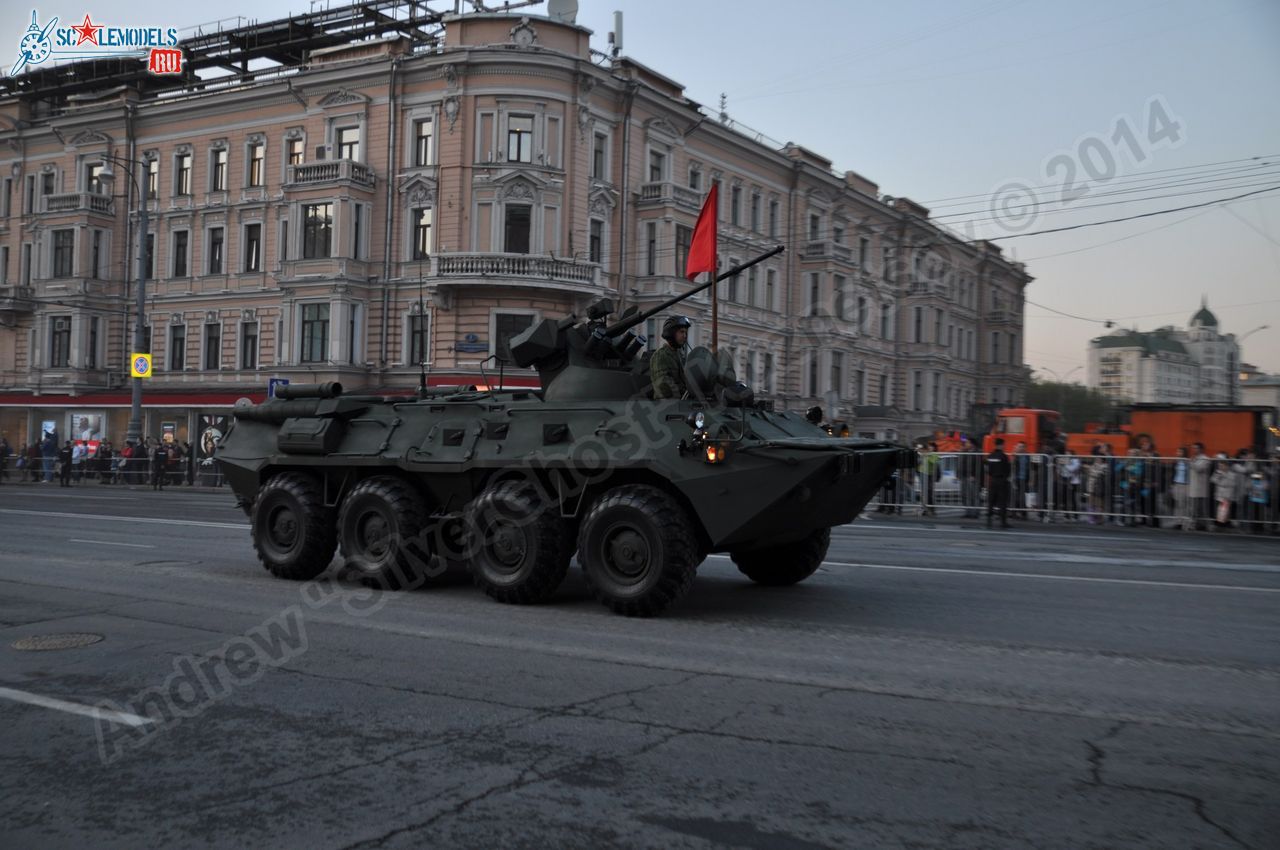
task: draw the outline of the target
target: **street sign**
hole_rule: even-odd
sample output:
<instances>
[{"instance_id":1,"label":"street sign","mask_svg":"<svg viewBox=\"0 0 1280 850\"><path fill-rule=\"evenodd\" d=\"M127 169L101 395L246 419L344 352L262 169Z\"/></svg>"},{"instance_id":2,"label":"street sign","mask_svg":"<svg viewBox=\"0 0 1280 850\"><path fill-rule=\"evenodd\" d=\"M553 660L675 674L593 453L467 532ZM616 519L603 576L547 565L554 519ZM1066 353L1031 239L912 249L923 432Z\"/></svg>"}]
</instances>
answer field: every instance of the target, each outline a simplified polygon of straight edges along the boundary
<instances>
[{"instance_id":1,"label":"street sign","mask_svg":"<svg viewBox=\"0 0 1280 850\"><path fill-rule=\"evenodd\" d=\"M142 353L133 353L130 355L131 371L131 377L138 378L148 378L152 377L152 360L150 354Z\"/></svg>"},{"instance_id":2,"label":"street sign","mask_svg":"<svg viewBox=\"0 0 1280 850\"><path fill-rule=\"evenodd\" d=\"M269 378L268 385L268 398L270 399L275 397L276 392L278 387L284 387L289 385L289 379L285 378Z\"/></svg>"}]
</instances>

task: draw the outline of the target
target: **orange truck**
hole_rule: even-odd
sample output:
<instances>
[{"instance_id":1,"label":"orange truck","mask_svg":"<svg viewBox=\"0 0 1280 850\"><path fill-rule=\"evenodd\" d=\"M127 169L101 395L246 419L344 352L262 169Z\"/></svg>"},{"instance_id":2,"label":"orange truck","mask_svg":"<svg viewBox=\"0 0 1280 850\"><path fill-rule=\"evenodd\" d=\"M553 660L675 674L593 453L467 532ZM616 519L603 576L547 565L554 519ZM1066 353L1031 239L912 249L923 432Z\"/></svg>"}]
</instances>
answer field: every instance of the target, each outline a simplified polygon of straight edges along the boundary
<instances>
[{"instance_id":1,"label":"orange truck","mask_svg":"<svg viewBox=\"0 0 1280 850\"><path fill-rule=\"evenodd\" d=\"M992 431L983 438L983 452L991 452L996 438L1003 438L1005 451L1011 451L1020 443L1025 443L1027 452L1038 452L1043 445L1052 443L1058 451L1065 444L1066 449L1080 455L1090 454L1097 445L1106 445L1110 454L1123 455L1132 447L1142 447L1147 444L1160 456L1174 456L1178 448L1202 442L1208 454L1223 452L1233 456L1240 449L1248 448L1260 453L1265 451L1277 432L1274 409L1268 407L1138 404L1128 408L1129 422L1116 428L1089 425L1083 433L1063 433L1059 425L1061 417L1057 411L1025 408L1009 408L998 411Z\"/></svg>"}]
</instances>

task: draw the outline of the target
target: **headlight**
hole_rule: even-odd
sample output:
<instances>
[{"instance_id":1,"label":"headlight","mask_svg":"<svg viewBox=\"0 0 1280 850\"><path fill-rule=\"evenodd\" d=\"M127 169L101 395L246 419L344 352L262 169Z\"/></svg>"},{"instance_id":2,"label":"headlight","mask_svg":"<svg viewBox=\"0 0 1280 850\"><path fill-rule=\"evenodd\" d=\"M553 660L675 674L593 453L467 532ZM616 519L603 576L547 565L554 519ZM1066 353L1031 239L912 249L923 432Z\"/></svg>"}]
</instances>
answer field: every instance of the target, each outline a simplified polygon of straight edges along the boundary
<instances>
[{"instance_id":1,"label":"headlight","mask_svg":"<svg viewBox=\"0 0 1280 850\"><path fill-rule=\"evenodd\" d=\"M686 422L690 427L696 431L702 431L705 427L705 413L702 411L695 411L686 418Z\"/></svg>"}]
</instances>

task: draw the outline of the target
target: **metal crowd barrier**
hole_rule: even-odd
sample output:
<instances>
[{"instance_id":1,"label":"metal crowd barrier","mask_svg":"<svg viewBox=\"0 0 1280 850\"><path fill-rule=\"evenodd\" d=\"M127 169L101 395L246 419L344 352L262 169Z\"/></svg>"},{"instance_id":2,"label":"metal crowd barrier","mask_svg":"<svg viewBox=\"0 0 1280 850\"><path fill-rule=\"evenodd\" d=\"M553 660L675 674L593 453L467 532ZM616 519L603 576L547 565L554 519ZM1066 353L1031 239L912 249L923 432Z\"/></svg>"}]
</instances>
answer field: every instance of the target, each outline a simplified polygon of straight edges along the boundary
<instances>
[{"instance_id":1,"label":"metal crowd barrier","mask_svg":"<svg viewBox=\"0 0 1280 850\"><path fill-rule=\"evenodd\" d=\"M1032 521L1229 530L1254 533L1280 534L1280 459L1151 457L1133 453L1119 456L1010 454L1009 517ZM923 453L915 469L899 470L867 508L868 513L985 517L988 498L984 453Z\"/></svg>"}]
</instances>

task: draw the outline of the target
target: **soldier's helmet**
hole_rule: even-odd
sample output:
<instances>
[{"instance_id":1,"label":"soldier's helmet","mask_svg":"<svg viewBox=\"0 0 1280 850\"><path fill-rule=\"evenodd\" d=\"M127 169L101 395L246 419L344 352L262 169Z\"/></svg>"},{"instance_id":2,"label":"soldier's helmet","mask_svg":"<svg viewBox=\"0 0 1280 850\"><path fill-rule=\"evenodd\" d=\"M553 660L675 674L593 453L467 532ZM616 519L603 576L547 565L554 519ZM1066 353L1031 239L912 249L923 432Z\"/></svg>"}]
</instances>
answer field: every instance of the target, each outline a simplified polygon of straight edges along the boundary
<instances>
[{"instance_id":1,"label":"soldier's helmet","mask_svg":"<svg viewBox=\"0 0 1280 850\"><path fill-rule=\"evenodd\" d=\"M663 339L673 343L676 331L681 328L688 329L692 323L688 317L684 316L671 316L664 321L661 332L661 335Z\"/></svg>"}]
</instances>

